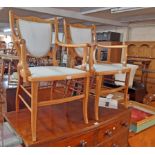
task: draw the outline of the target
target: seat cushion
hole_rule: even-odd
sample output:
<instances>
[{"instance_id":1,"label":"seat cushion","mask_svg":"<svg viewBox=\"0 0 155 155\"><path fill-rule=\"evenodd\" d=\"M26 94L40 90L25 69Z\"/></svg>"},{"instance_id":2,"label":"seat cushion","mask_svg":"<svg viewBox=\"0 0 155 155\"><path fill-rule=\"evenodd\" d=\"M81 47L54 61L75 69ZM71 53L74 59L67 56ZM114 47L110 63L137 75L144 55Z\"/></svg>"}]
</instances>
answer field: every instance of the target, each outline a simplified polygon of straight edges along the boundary
<instances>
[{"instance_id":1,"label":"seat cushion","mask_svg":"<svg viewBox=\"0 0 155 155\"><path fill-rule=\"evenodd\" d=\"M128 67L124 67L120 64L121 65L109 64L94 64L94 66L93 66L95 71L98 72L103 72L112 71L116 71L120 70L120 72L123 68L124 69ZM89 66L87 63L86 68L87 72L89 70ZM81 67L81 65L75 67L78 68L80 69Z\"/></svg>"},{"instance_id":2,"label":"seat cushion","mask_svg":"<svg viewBox=\"0 0 155 155\"><path fill-rule=\"evenodd\" d=\"M63 76L70 76L72 75L85 73L87 72L77 69L65 67L53 66L39 66L37 67L29 67L29 69L31 73L31 77L34 78L41 78L50 77L61 76L65 75Z\"/></svg>"},{"instance_id":3,"label":"seat cushion","mask_svg":"<svg viewBox=\"0 0 155 155\"><path fill-rule=\"evenodd\" d=\"M132 87L133 83L133 81L136 71L138 67L138 65L128 64L127 63L127 67L123 67L121 63L114 63L112 64L94 64L94 68L96 72L102 72L115 71L119 71L119 70L121 71L122 69L129 68L131 69L129 81L129 87ZM123 81L125 81L125 76L126 74L121 73L119 74L115 74L115 80ZM124 85L124 82L118 82L116 81L115 84L118 85ZM87 70L89 70L89 66L87 63ZM82 66L77 66L75 67L79 68Z\"/></svg>"}]
</instances>

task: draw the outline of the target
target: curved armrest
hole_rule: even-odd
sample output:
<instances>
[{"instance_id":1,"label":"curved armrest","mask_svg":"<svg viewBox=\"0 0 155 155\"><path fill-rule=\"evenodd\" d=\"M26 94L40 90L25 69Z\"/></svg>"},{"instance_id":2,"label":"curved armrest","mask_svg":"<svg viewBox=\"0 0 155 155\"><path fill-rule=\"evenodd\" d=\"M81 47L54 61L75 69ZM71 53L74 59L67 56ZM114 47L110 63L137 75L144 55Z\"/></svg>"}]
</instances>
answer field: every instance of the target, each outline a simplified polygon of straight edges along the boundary
<instances>
[{"instance_id":1,"label":"curved armrest","mask_svg":"<svg viewBox=\"0 0 155 155\"><path fill-rule=\"evenodd\" d=\"M127 48L127 45L107 45L97 44L98 47L105 48Z\"/></svg>"},{"instance_id":2,"label":"curved armrest","mask_svg":"<svg viewBox=\"0 0 155 155\"><path fill-rule=\"evenodd\" d=\"M86 43L84 44L70 44L58 42L55 43L59 46L71 48L83 48L91 46L90 45Z\"/></svg>"}]
</instances>

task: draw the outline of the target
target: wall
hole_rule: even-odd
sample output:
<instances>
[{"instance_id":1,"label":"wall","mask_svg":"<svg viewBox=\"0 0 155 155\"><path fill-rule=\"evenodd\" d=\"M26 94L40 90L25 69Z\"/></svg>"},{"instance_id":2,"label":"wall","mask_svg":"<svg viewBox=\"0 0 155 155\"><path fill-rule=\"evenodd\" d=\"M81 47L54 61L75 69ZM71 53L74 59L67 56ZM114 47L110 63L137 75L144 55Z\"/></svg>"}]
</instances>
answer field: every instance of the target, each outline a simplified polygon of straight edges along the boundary
<instances>
[{"instance_id":1,"label":"wall","mask_svg":"<svg viewBox=\"0 0 155 155\"><path fill-rule=\"evenodd\" d=\"M129 29L129 36L128 40L131 41L155 41L155 26L143 26L139 27L133 27Z\"/></svg>"},{"instance_id":2,"label":"wall","mask_svg":"<svg viewBox=\"0 0 155 155\"><path fill-rule=\"evenodd\" d=\"M104 27L97 27L97 32L103 32L110 31L117 32L122 34L121 37L121 41L155 41L155 23L142 23L140 24L130 24L130 26L128 27L106 27L108 26Z\"/></svg>"}]
</instances>

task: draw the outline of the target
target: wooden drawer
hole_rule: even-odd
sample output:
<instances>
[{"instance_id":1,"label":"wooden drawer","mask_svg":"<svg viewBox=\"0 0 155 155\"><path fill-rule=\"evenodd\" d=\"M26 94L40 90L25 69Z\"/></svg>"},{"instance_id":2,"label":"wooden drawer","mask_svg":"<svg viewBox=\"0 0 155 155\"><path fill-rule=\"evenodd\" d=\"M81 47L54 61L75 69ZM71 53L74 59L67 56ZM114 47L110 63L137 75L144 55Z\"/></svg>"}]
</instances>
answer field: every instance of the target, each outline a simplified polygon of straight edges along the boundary
<instances>
[{"instance_id":1,"label":"wooden drawer","mask_svg":"<svg viewBox=\"0 0 155 155\"><path fill-rule=\"evenodd\" d=\"M62 139L57 141L57 142L52 143L50 142L46 144L46 146L61 147L67 147L65 146L71 147L69 146L74 147L76 146L79 147L77 146L82 147L87 147L94 146L96 140L94 139L96 138L95 131L90 131L92 132L88 132L79 136L73 136L69 138L64 138L62 141Z\"/></svg>"},{"instance_id":2,"label":"wooden drawer","mask_svg":"<svg viewBox=\"0 0 155 155\"><path fill-rule=\"evenodd\" d=\"M107 147L124 147L128 146L128 136L129 132L128 129L123 129L118 132L118 133L111 137L109 139L98 144L97 146L101 146L100 147L102 146Z\"/></svg>"},{"instance_id":3,"label":"wooden drawer","mask_svg":"<svg viewBox=\"0 0 155 155\"><path fill-rule=\"evenodd\" d=\"M101 126L101 127L98 132L98 143L100 143L109 139L119 132L121 131L119 130L126 129L128 130L129 128L130 113L128 113L126 114L121 116L116 119L118 120L114 120L107 124L108 125Z\"/></svg>"}]
</instances>

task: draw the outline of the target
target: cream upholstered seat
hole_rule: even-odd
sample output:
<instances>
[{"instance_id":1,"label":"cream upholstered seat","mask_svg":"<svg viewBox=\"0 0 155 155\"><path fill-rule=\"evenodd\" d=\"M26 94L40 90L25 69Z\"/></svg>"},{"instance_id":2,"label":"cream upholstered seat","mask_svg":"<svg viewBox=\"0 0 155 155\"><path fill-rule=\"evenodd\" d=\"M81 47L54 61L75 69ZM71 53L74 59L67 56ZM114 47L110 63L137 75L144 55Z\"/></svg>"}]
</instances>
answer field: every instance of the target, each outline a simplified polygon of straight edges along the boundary
<instances>
[{"instance_id":1,"label":"cream upholstered seat","mask_svg":"<svg viewBox=\"0 0 155 155\"><path fill-rule=\"evenodd\" d=\"M52 79L52 77L64 76L66 76L66 79L74 75L81 74L85 73L86 72L78 69L69 68L65 67L53 66L39 66L37 67L31 67L29 68L31 73L31 78L39 78L39 77L41 78L48 77Z\"/></svg>"},{"instance_id":2,"label":"cream upholstered seat","mask_svg":"<svg viewBox=\"0 0 155 155\"><path fill-rule=\"evenodd\" d=\"M16 15L11 11L9 13L10 19L10 23L14 44L19 56L18 73L19 76L18 85L16 96L16 111L19 112L19 104L21 100L31 113L31 122L32 140L36 142L37 124L37 108L40 106L46 106L55 104L59 104L76 100L82 100L83 104L83 113L84 123L88 123L87 111L88 95L87 91L89 87L89 74L85 71L77 69L65 67L59 67L56 58L56 53L59 45L55 44L58 39L58 22L56 17L54 20L48 19L42 19L35 17L20 17ZM68 86L67 84L64 90L63 89L64 94L62 96L62 90L56 90L57 85L56 83L63 80L67 82L74 79L83 79L84 83L83 86L83 90L78 94L74 96L72 95L68 96L67 91ZM29 67L29 64L27 63L28 55L39 59L43 57L47 56L52 60L52 64L49 66L39 66ZM38 98L38 92L43 82L50 82L51 89L49 99L41 102ZM23 91L30 97L32 103L27 103L25 99L21 96ZM30 84L31 90L28 89L24 84L25 82ZM61 94L56 94L56 92L61 92ZM53 37L55 34L55 38L51 38ZM55 45L52 47L52 43ZM53 34L54 30L55 31L54 35Z\"/></svg>"},{"instance_id":3,"label":"cream upholstered seat","mask_svg":"<svg viewBox=\"0 0 155 155\"><path fill-rule=\"evenodd\" d=\"M129 80L129 87L132 87L133 83L133 81L136 71L138 67L138 65L129 64L128 63L126 67L119 63L114 63L110 64L94 64L93 67L96 73L97 72L108 72L106 73L113 71L111 72L117 71L121 73L115 74L115 80L119 80L114 82L116 83L114 84L119 85L124 85L125 78L126 74L122 74L121 72L123 68L124 69L130 68L131 70ZM89 71L89 64L86 65L86 70ZM75 67L79 69L81 68L81 65L77 66ZM121 82L118 81L123 81Z\"/></svg>"},{"instance_id":4,"label":"cream upholstered seat","mask_svg":"<svg viewBox=\"0 0 155 155\"><path fill-rule=\"evenodd\" d=\"M120 71L120 73L122 69L126 68L128 68L121 65L109 64L95 64L93 65L94 71L99 72L106 72L104 71L108 72L109 70L109 72L114 71ZM89 71L89 64L86 65L86 70ZM80 69L81 67L81 65L75 67L78 68Z\"/></svg>"},{"instance_id":5,"label":"cream upholstered seat","mask_svg":"<svg viewBox=\"0 0 155 155\"><path fill-rule=\"evenodd\" d=\"M75 66L75 61L73 61L70 65L75 67L81 69L87 70L90 74L92 78L93 83L95 78L96 79L95 86L95 90L92 91L92 88L90 92L96 92L94 93L95 97L95 104L94 108L95 114L95 119L97 120L99 119L98 115L98 111L99 99L100 95L104 95L115 92L124 90L124 103L127 104L127 96L129 80L130 72L130 67L125 67L126 65L127 47L128 46L124 45L104 46L96 41L96 29L94 25L89 26L78 24L71 24L65 20L64 19L64 24L66 40L68 44L73 47L73 48L68 51L72 60L74 60L77 58L84 58L85 60L89 60L84 65L83 61L82 64L78 66ZM124 60L123 58L122 64L118 65L113 64L110 62L106 61L103 63L99 63L98 59L97 61L96 58L96 54L97 56L101 55L100 53L102 48L117 48L124 49L123 53L125 58ZM124 86L120 86L119 88L106 89L103 85L104 79L105 79L105 75L115 75L119 73L125 73L125 75ZM87 49L89 49L87 53L78 46L74 47L72 46L78 44L88 44Z\"/></svg>"}]
</instances>

